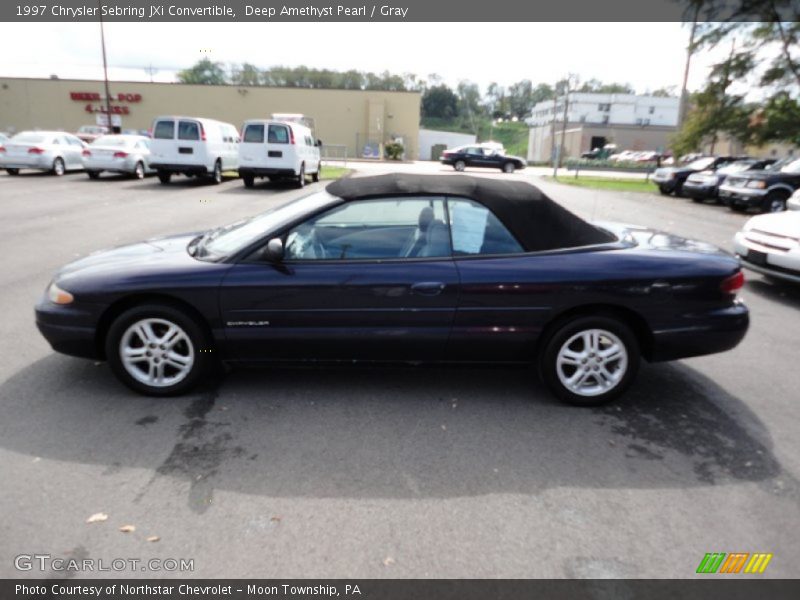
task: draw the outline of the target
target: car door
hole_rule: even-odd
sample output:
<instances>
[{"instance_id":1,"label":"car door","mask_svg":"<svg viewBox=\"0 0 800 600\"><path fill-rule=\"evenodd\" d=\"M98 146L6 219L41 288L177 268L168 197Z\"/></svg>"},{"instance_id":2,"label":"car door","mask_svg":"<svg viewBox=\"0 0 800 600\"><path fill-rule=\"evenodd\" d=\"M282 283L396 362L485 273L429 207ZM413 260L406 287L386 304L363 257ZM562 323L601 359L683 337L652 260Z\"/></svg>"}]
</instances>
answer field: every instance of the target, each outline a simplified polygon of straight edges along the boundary
<instances>
[{"instance_id":1,"label":"car door","mask_svg":"<svg viewBox=\"0 0 800 600\"><path fill-rule=\"evenodd\" d=\"M284 260L276 264L261 260L246 260L231 268L221 287L220 303L225 334L232 353L244 360L336 359L341 360L436 360L443 357L458 299L458 275L451 254L449 236L445 223L444 198L382 198L345 203L282 233L285 246Z\"/></svg>"},{"instance_id":2,"label":"car door","mask_svg":"<svg viewBox=\"0 0 800 600\"><path fill-rule=\"evenodd\" d=\"M469 147L465 149L464 159L467 166L474 167L481 167L483 159L483 152L482 148L476 147Z\"/></svg>"},{"instance_id":3,"label":"car door","mask_svg":"<svg viewBox=\"0 0 800 600\"><path fill-rule=\"evenodd\" d=\"M180 119L177 123L177 154L175 157L175 163L183 165L207 165L207 151L208 141L202 139L202 133L203 127L201 123L197 121Z\"/></svg>"},{"instance_id":4,"label":"car door","mask_svg":"<svg viewBox=\"0 0 800 600\"><path fill-rule=\"evenodd\" d=\"M65 164L67 169L82 169L82 153L87 145L77 137L69 135L64 135L64 156Z\"/></svg>"},{"instance_id":5,"label":"car door","mask_svg":"<svg viewBox=\"0 0 800 600\"><path fill-rule=\"evenodd\" d=\"M538 336L549 315L549 289L546 284L553 273L558 273L560 257L527 255L522 246L497 217L486 207L470 199L460 198L448 198L447 203L450 222L454 261L458 270L460 282L459 302L447 351L448 358L455 360L478 361L514 361L531 357L532 344Z\"/></svg>"}]
</instances>

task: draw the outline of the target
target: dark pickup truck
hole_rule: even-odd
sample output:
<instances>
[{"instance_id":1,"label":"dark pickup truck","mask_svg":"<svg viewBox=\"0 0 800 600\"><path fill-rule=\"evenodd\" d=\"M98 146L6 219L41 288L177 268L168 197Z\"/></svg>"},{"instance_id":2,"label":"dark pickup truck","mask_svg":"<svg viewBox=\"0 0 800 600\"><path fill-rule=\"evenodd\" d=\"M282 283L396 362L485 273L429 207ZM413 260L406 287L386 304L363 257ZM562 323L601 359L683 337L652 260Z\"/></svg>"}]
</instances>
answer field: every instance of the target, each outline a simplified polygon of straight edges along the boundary
<instances>
[{"instance_id":1,"label":"dark pickup truck","mask_svg":"<svg viewBox=\"0 0 800 600\"><path fill-rule=\"evenodd\" d=\"M719 189L718 195L721 202L736 211L743 211L753 207L764 212L779 212L785 210L787 201L794 191L800 188L800 158L794 158L776 163L767 169L756 171L750 171L728 176Z\"/></svg>"}]
</instances>

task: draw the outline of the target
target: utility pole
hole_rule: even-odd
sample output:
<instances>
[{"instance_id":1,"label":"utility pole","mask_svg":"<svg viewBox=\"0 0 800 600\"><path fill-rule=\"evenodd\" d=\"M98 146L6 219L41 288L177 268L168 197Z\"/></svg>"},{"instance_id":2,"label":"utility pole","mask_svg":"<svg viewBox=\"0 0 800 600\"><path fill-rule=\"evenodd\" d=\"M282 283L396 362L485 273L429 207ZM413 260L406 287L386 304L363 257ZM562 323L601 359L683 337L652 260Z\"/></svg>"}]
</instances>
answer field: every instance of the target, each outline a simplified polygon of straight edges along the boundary
<instances>
[{"instance_id":1,"label":"utility pole","mask_svg":"<svg viewBox=\"0 0 800 600\"><path fill-rule=\"evenodd\" d=\"M104 26L102 16L102 9L100 0L98 0L98 12L100 21L101 37L102 52L104 76L105 98L108 131L113 132L111 121L111 107L110 103L111 99L110 94L107 70L107 62L104 32Z\"/></svg>"},{"instance_id":2,"label":"utility pole","mask_svg":"<svg viewBox=\"0 0 800 600\"><path fill-rule=\"evenodd\" d=\"M556 122L557 100L557 91L558 83L557 81L552 91L554 92L553 99L552 117L551 126L551 161L554 167L553 176L555 179L556 175Z\"/></svg>"},{"instance_id":3,"label":"utility pole","mask_svg":"<svg viewBox=\"0 0 800 600\"><path fill-rule=\"evenodd\" d=\"M677 123L679 131L683 126L687 111L687 105L688 101L687 94L687 87L690 68L691 58L694 51L694 45L701 2L696 1L690 36L689 44L687 50L685 66L679 104L678 123Z\"/></svg>"},{"instance_id":4,"label":"utility pole","mask_svg":"<svg viewBox=\"0 0 800 600\"><path fill-rule=\"evenodd\" d=\"M562 160L565 150L565 138L568 119L569 97L572 82L574 75L570 73L564 81L565 86L564 93L564 106L562 128L561 142L559 151L557 161L554 161L554 166L553 177L555 178L557 174L557 169L561 167Z\"/></svg>"}]
</instances>

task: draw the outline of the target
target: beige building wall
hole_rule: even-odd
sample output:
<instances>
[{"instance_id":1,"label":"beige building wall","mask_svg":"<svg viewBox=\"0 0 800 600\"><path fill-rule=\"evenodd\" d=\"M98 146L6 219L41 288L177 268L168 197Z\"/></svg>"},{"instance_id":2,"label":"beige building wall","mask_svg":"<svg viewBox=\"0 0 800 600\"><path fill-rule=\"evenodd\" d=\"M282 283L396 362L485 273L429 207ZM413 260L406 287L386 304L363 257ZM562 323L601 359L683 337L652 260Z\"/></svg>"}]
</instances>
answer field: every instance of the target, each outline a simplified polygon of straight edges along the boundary
<instances>
[{"instance_id":1,"label":"beige building wall","mask_svg":"<svg viewBox=\"0 0 800 600\"><path fill-rule=\"evenodd\" d=\"M406 151L406 158L417 159L420 104L420 94L416 92L398 92L231 86L219 86L137 82L110 82L110 94L113 99L112 106L127 107L129 114L121 115L123 129L149 129L154 118L160 115L182 115L211 118L241 126L244 120L252 118L267 118L273 113L301 113L315 119L316 135L325 145L346 145L349 157L360 156L365 144L389 141L402 136ZM96 123L96 115L85 110L87 104L94 108L105 105L104 82L91 80L0 78L0 131L18 131L37 128L76 131L79 126ZM100 95L99 100L71 99L72 92ZM142 96L139 101L118 101L119 93Z\"/></svg>"},{"instance_id":2,"label":"beige building wall","mask_svg":"<svg viewBox=\"0 0 800 600\"><path fill-rule=\"evenodd\" d=\"M722 134L713 145L713 154L722 155L746 155L758 158L772 158L779 159L787 157L800 156L800 148L788 143L767 143L762 146L746 145L739 141ZM701 147L700 151L707 154L712 154L710 139Z\"/></svg>"},{"instance_id":3,"label":"beige building wall","mask_svg":"<svg viewBox=\"0 0 800 600\"><path fill-rule=\"evenodd\" d=\"M676 132L676 128L664 126L642 126L611 125L607 126L578 123L568 123L564 141L565 151L564 158L579 158L582 153L590 150L592 137L604 137L607 143L616 144L619 150L648 151L667 150L670 137ZM530 128L528 161L550 161L552 142L552 123ZM560 147L562 140L562 124L557 123L555 129L556 147Z\"/></svg>"}]
</instances>

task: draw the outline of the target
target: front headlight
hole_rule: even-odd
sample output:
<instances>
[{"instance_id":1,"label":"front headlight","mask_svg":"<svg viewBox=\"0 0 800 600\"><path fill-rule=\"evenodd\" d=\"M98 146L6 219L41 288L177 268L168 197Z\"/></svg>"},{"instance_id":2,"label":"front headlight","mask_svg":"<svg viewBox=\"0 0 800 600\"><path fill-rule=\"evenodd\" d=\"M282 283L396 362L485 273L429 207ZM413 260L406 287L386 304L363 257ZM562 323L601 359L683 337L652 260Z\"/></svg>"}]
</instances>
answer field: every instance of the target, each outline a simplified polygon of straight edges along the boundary
<instances>
[{"instance_id":1,"label":"front headlight","mask_svg":"<svg viewBox=\"0 0 800 600\"><path fill-rule=\"evenodd\" d=\"M64 305L71 304L74 300L73 295L57 286L55 283L51 283L47 291L48 299L55 304Z\"/></svg>"},{"instance_id":2,"label":"front headlight","mask_svg":"<svg viewBox=\"0 0 800 600\"><path fill-rule=\"evenodd\" d=\"M747 182L746 186L747 188L758 189L762 189L766 188L766 182L762 180L753 180L748 182Z\"/></svg>"}]
</instances>

